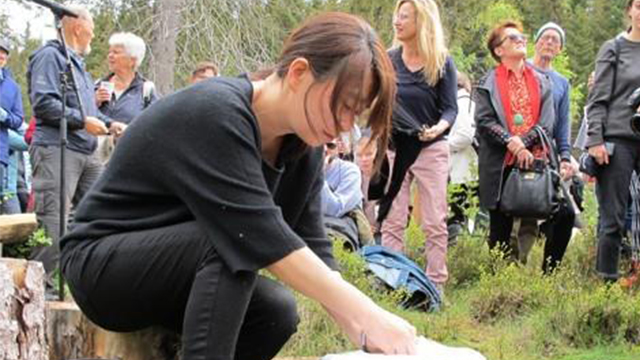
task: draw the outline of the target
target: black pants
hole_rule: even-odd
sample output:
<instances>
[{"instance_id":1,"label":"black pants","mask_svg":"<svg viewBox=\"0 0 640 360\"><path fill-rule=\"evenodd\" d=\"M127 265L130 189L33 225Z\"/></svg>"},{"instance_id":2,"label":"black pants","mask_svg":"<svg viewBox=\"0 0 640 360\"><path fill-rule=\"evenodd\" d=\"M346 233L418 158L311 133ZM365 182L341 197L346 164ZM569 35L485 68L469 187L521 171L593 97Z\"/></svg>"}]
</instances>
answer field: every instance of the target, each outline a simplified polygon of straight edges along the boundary
<instances>
[{"instance_id":1,"label":"black pants","mask_svg":"<svg viewBox=\"0 0 640 360\"><path fill-rule=\"evenodd\" d=\"M633 170L640 171L640 147L637 143L621 141L617 141L613 155L609 157L609 164L601 169L597 177L597 187L596 191L599 207L599 224L596 269L601 276L608 280L614 280L618 278L618 266L622 241L625 229L625 219L629 198L629 187Z\"/></svg>"},{"instance_id":2,"label":"black pants","mask_svg":"<svg viewBox=\"0 0 640 360\"><path fill-rule=\"evenodd\" d=\"M542 268L543 272L548 274L554 270L560 263L565 253L570 240L573 227L575 220L575 211L565 204L562 204L560 208L553 218L545 222L542 227L546 238L544 249L544 254ZM490 210L490 222L489 245L492 250L497 246L504 250L508 253L512 253L510 238L513 226L513 217L507 215L498 210Z\"/></svg>"},{"instance_id":3,"label":"black pants","mask_svg":"<svg viewBox=\"0 0 640 360\"><path fill-rule=\"evenodd\" d=\"M89 240L65 244L62 250L61 267L77 303L90 320L109 330L125 332L138 330L151 326L161 326L182 334L183 360L272 359L295 331L299 320L293 295L278 283L251 272L232 273L217 254L208 238L194 221L163 228L109 236L95 241Z\"/></svg>"}]
</instances>

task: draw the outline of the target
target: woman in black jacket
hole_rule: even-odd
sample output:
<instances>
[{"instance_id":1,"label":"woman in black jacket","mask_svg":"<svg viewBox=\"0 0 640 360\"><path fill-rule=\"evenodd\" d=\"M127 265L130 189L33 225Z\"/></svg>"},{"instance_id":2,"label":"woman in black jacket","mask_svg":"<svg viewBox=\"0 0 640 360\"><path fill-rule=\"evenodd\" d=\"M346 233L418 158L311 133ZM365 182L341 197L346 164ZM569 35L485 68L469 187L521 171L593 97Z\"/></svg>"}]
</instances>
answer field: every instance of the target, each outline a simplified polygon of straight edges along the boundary
<instances>
[{"instance_id":1,"label":"woman in black jacket","mask_svg":"<svg viewBox=\"0 0 640 360\"><path fill-rule=\"evenodd\" d=\"M477 88L475 117L479 139L479 185L480 205L490 211L490 226L489 243L492 248L498 246L509 252L510 235L513 224L513 217L500 211L500 202L502 183L507 173L515 166L526 168L530 167L536 158L544 159L546 155L541 148L541 140L534 130L534 126L540 126L548 134L552 134L554 114L552 95L548 79L534 70L525 60L526 54L526 38L522 34L520 25L513 22L507 22L498 26L491 32L488 42L490 52L499 65L488 73Z\"/></svg>"}]
</instances>

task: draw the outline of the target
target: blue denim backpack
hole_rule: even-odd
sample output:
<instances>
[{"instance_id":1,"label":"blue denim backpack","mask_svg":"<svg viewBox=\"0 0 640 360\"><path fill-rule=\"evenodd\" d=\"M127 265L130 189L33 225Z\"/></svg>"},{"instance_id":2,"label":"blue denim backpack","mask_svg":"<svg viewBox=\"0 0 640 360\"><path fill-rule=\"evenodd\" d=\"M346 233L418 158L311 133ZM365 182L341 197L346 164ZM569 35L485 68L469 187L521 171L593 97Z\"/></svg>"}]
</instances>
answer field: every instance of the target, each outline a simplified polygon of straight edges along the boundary
<instances>
[{"instance_id":1,"label":"blue denim backpack","mask_svg":"<svg viewBox=\"0 0 640 360\"><path fill-rule=\"evenodd\" d=\"M441 297L434 283L426 276L425 272L412 261L402 254L379 245L372 245L370 246L364 246L360 251L366 262L369 270L383 283L394 290L403 289L408 292L408 297L402 302L402 306L408 308L415 308L427 311L436 311L440 308L442 301Z\"/></svg>"}]
</instances>

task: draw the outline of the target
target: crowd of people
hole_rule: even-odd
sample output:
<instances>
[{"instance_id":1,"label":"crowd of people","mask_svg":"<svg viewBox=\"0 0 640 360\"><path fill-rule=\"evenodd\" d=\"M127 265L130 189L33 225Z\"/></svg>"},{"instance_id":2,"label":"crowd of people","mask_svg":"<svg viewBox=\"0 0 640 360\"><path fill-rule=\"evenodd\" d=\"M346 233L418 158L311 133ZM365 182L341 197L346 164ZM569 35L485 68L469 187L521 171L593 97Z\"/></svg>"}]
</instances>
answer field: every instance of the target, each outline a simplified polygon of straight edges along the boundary
<instances>
[{"instance_id":1,"label":"crowd of people","mask_svg":"<svg viewBox=\"0 0 640 360\"><path fill-rule=\"evenodd\" d=\"M54 245L33 250L32 258L43 263L48 276L47 291L54 291L52 275L59 266L69 284L75 300L89 318L107 329L124 332L160 324L183 334L184 358L272 358L295 330L298 319L291 293L279 284L257 273L263 267L289 286L320 303L353 342L370 351L406 354L415 353L415 328L379 307L340 277L326 232L343 238L352 249L374 242L403 253L407 223L412 215L425 235L426 274L442 294L448 278L447 251L472 221L466 214L474 196L489 219L488 245L524 264L539 234L545 235L543 273L552 273L565 256L580 209L582 181L595 179L599 210L596 271L608 283L621 279L619 261L623 238L630 232L635 241L632 276L623 278L629 286L639 278L640 262L639 188L636 173L640 173L640 136L630 124L640 105L632 96L640 84L640 20L640 0L629 0L626 11L630 27L603 45L597 57L593 81L585 110L578 148L585 153L576 161L571 146L570 82L553 68L553 62L566 45L567 37L561 26L549 21L534 33L535 54L527 59L527 38L520 24L509 20L496 25L487 38L487 48L497 65L473 84L469 75L458 71L447 45L437 3L432 0L398 0L393 17L394 45L387 51L366 21L344 13L326 13L312 17L291 33L273 70L233 77L220 77L214 63L199 63L191 75L189 87L160 98L153 84L138 71L147 51L143 39L129 32L117 33L109 37L108 74L95 81L84 66L94 36L93 18L84 7L72 7L79 17L63 17L61 26L67 44L52 39L30 56L27 75L29 99L33 117L26 128L20 89L5 66L12 46L0 40L0 185L3 215L32 210ZM545 216L515 216L505 206L504 184L513 172L534 173L556 163L559 199L554 211ZM77 92L60 80L65 69L65 52L70 56ZM63 117L68 125L64 169L61 163L60 125Z\"/></svg>"}]
</instances>

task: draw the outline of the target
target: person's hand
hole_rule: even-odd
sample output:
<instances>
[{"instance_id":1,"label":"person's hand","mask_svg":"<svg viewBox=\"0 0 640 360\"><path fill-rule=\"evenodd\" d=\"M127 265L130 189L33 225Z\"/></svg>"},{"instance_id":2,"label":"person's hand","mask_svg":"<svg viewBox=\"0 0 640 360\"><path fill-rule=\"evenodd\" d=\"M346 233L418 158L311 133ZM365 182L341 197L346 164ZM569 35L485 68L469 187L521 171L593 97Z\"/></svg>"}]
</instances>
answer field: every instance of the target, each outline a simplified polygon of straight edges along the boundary
<instances>
[{"instance_id":1,"label":"person's hand","mask_svg":"<svg viewBox=\"0 0 640 360\"><path fill-rule=\"evenodd\" d=\"M594 183L596 180L596 178L592 176L590 176L586 174L582 173L582 178L583 182L588 183Z\"/></svg>"},{"instance_id":2,"label":"person's hand","mask_svg":"<svg viewBox=\"0 0 640 360\"><path fill-rule=\"evenodd\" d=\"M84 121L85 125L85 130L89 133L95 136L103 135L107 135L109 132L104 122L95 117L91 116L87 116Z\"/></svg>"},{"instance_id":3,"label":"person's hand","mask_svg":"<svg viewBox=\"0 0 640 360\"><path fill-rule=\"evenodd\" d=\"M6 120L8 116L8 113L4 108L0 107L0 122L2 122Z\"/></svg>"},{"instance_id":4,"label":"person's hand","mask_svg":"<svg viewBox=\"0 0 640 360\"><path fill-rule=\"evenodd\" d=\"M593 157L599 165L605 165L609 163L609 158L608 153L604 144L599 144L601 145L596 145L589 148L588 147L588 151L589 155Z\"/></svg>"},{"instance_id":5,"label":"person's hand","mask_svg":"<svg viewBox=\"0 0 640 360\"><path fill-rule=\"evenodd\" d=\"M574 176L577 171L575 167L571 162L567 161L561 161L560 168L560 174L561 178L565 181L569 179Z\"/></svg>"},{"instance_id":6,"label":"person's hand","mask_svg":"<svg viewBox=\"0 0 640 360\"><path fill-rule=\"evenodd\" d=\"M417 339L416 334L416 329L405 320L379 307L379 314L369 318L371 324L367 324L364 329L364 335L361 335L361 339L363 350L370 352L380 352L388 355L395 354L415 355Z\"/></svg>"},{"instance_id":7,"label":"person's hand","mask_svg":"<svg viewBox=\"0 0 640 360\"><path fill-rule=\"evenodd\" d=\"M533 155L529 150L525 149L523 149L517 153L516 158L517 164L519 168L526 169L530 169L532 164L534 160L534 156Z\"/></svg>"},{"instance_id":8,"label":"person's hand","mask_svg":"<svg viewBox=\"0 0 640 360\"><path fill-rule=\"evenodd\" d=\"M111 95L111 94L108 89L107 89L103 87L99 87L96 91L95 93L95 97L97 106L101 106L104 102L106 102L110 101Z\"/></svg>"},{"instance_id":9,"label":"person's hand","mask_svg":"<svg viewBox=\"0 0 640 360\"><path fill-rule=\"evenodd\" d=\"M369 310L371 315L365 317L365 322L360 324L356 321L339 315L335 312L328 311L337 324L346 334L353 344L365 351L370 353L401 354L414 355L416 352L415 345L417 340L416 335L416 329L404 319L392 314L372 303Z\"/></svg>"},{"instance_id":10,"label":"person's hand","mask_svg":"<svg viewBox=\"0 0 640 360\"><path fill-rule=\"evenodd\" d=\"M430 127L423 126L421 133L419 135L419 139L422 141L431 141L439 136L448 129L450 125L447 121L441 120L437 125Z\"/></svg>"},{"instance_id":11,"label":"person's hand","mask_svg":"<svg viewBox=\"0 0 640 360\"><path fill-rule=\"evenodd\" d=\"M114 135L116 139L120 138L124 133L127 127L127 125L121 122L114 121L110 123L109 132Z\"/></svg>"},{"instance_id":12,"label":"person's hand","mask_svg":"<svg viewBox=\"0 0 640 360\"><path fill-rule=\"evenodd\" d=\"M526 149L526 148L522 140L519 136L514 136L509 139L509 140L507 144L507 148L511 153L515 155L521 151Z\"/></svg>"}]
</instances>

